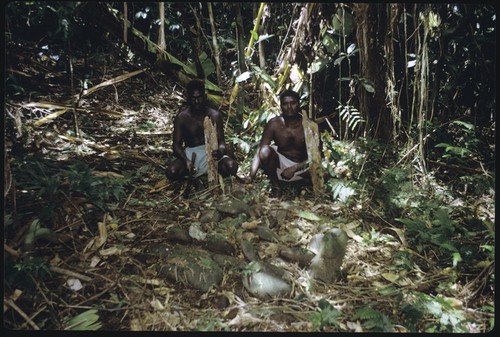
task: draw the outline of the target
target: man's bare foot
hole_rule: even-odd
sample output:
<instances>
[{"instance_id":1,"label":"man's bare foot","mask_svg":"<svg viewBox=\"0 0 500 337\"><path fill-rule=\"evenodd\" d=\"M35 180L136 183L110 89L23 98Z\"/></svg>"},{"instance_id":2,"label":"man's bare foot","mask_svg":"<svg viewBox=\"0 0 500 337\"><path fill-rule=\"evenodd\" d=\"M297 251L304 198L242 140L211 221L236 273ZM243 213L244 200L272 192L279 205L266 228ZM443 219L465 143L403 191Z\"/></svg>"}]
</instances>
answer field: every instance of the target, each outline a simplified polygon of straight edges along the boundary
<instances>
[{"instance_id":1,"label":"man's bare foot","mask_svg":"<svg viewBox=\"0 0 500 337\"><path fill-rule=\"evenodd\" d=\"M282 191L280 187L272 187L271 190L271 196L276 198L280 198L282 195Z\"/></svg>"}]
</instances>

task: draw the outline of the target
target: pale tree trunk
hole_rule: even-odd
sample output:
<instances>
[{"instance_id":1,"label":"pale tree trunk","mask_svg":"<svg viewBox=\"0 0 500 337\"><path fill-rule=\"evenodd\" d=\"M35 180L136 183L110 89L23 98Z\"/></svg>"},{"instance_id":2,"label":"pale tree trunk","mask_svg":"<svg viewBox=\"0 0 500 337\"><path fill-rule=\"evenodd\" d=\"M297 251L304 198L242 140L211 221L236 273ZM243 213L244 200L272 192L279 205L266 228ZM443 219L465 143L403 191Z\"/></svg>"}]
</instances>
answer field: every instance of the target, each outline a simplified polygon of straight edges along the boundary
<instances>
[{"instance_id":1,"label":"pale tree trunk","mask_svg":"<svg viewBox=\"0 0 500 337\"><path fill-rule=\"evenodd\" d=\"M429 76L430 71L429 64L428 51L429 27L428 22L424 19L423 24L415 28L414 41L416 56L415 73L414 89L413 93L414 101L412 112L417 118L418 144L416 155L416 161L418 161L420 172L427 173L426 164L425 144L426 140L426 127L425 123L433 117L428 115L432 112L429 103ZM428 17L430 6L423 10L423 17ZM413 13L421 15L422 11L418 13L416 9Z\"/></svg>"},{"instance_id":2,"label":"pale tree trunk","mask_svg":"<svg viewBox=\"0 0 500 337\"><path fill-rule=\"evenodd\" d=\"M260 24L253 29L257 29L257 34L258 32L259 37L267 33L267 22L270 15L270 9L268 5L262 2L260 6L261 7L257 8L257 3L254 3L253 10L254 8L254 17L260 18ZM266 57L264 45L265 41L261 41L258 45L259 67L263 70L261 71L266 71L267 64L266 63ZM261 81L259 90L260 88L261 97L264 98L266 94L266 82Z\"/></svg>"},{"instance_id":3,"label":"pale tree trunk","mask_svg":"<svg viewBox=\"0 0 500 337\"><path fill-rule=\"evenodd\" d=\"M128 7L127 2L124 2L123 5L123 9L124 13L123 15L124 19L123 30L123 40L126 44L128 39L128 37L127 39L128 33Z\"/></svg>"},{"instance_id":4,"label":"pale tree trunk","mask_svg":"<svg viewBox=\"0 0 500 337\"><path fill-rule=\"evenodd\" d=\"M246 72L247 68L245 61L245 53L244 36L244 32L243 21L241 13L241 3L234 3L233 6L236 22L236 34L237 46L238 66L240 73Z\"/></svg>"},{"instance_id":5,"label":"pale tree trunk","mask_svg":"<svg viewBox=\"0 0 500 337\"><path fill-rule=\"evenodd\" d=\"M207 2L209 17L211 28L212 39L213 51L213 55L215 62L216 67L217 83L220 87L221 86L223 82L222 77L222 71L221 67L220 54L217 39L217 33L213 13L212 2Z\"/></svg>"},{"instance_id":6,"label":"pale tree trunk","mask_svg":"<svg viewBox=\"0 0 500 337\"><path fill-rule=\"evenodd\" d=\"M193 54L192 56L195 63L196 68L197 72L197 77L201 79L205 79L205 74L200 60L201 48L200 36L202 32L202 24L200 18L198 14L198 9L194 7L189 2L189 7L191 8L193 16L195 17L196 23L196 27L190 26L185 20L187 28L189 26L189 30L187 34L192 48Z\"/></svg>"},{"instance_id":7,"label":"pale tree trunk","mask_svg":"<svg viewBox=\"0 0 500 337\"><path fill-rule=\"evenodd\" d=\"M241 13L241 8L239 3L235 3L233 8L236 20L236 28L238 47L238 65L240 74L248 70L246 63L246 59L251 57L253 48L256 41L254 36L258 34L260 24L260 20L265 4L261 2L258 13L256 17L254 27L251 32L249 42L246 51L243 42L243 23ZM244 101L243 97L244 93L240 89L238 83L235 83L232 91L230 100L231 102L236 98L238 99L237 110L238 117L242 115L244 111L243 110Z\"/></svg>"},{"instance_id":8,"label":"pale tree trunk","mask_svg":"<svg viewBox=\"0 0 500 337\"><path fill-rule=\"evenodd\" d=\"M165 11L164 2L159 2L159 17L160 21L159 34L159 39L158 44L161 50L166 50L165 28Z\"/></svg>"},{"instance_id":9,"label":"pale tree trunk","mask_svg":"<svg viewBox=\"0 0 500 337\"><path fill-rule=\"evenodd\" d=\"M320 137L318 127L316 123L304 115L303 120L304 131L308 156L310 171L314 194L316 198L320 198L322 196L324 183L322 168L322 160L321 156L320 143L319 141Z\"/></svg>"},{"instance_id":10,"label":"pale tree trunk","mask_svg":"<svg viewBox=\"0 0 500 337\"><path fill-rule=\"evenodd\" d=\"M208 167L208 177L209 187L213 188L217 191L218 181L218 169L217 164L214 160L212 155L212 151L218 149L218 144L216 126L207 115L204 120L204 133Z\"/></svg>"},{"instance_id":11,"label":"pale tree trunk","mask_svg":"<svg viewBox=\"0 0 500 337\"><path fill-rule=\"evenodd\" d=\"M261 22L258 31L259 36L265 35L267 32L267 24L268 20L267 20L270 16L270 9L268 5L264 3L263 13L262 11L261 18ZM267 66L266 61L266 57L264 45L264 42L260 42L258 47L259 49L259 65L262 70L265 70L266 66Z\"/></svg>"},{"instance_id":12,"label":"pale tree trunk","mask_svg":"<svg viewBox=\"0 0 500 337\"><path fill-rule=\"evenodd\" d=\"M389 4L387 8L388 15L387 24L387 31L384 42L384 53L386 57L387 64L386 85L386 90L387 104L390 110L392 123L392 138L396 138L401 133L402 125L402 120L401 111L397 94L400 89L396 87L397 80L395 74L394 47L395 41L399 41L400 37L396 35L398 31L397 27L402 11L403 4Z\"/></svg>"},{"instance_id":13,"label":"pale tree trunk","mask_svg":"<svg viewBox=\"0 0 500 337\"><path fill-rule=\"evenodd\" d=\"M247 70L247 66L245 60L244 30L242 17L241 12L241 3L235 3L232 5L236 21L236 32L237 48L238 64L239 74L243 73ZM236 107L237 116L242 116L244 112L244 99L243 95L242 90L239 89L239 85L237 82L234 87L232 97L236 92L236 98L237 102Z\"/></svg>"},{"instance_id":14,"label":"pale tree trunk","mask_svg":"<svg viewBox=\"0 0 500 337\"><path fill-rule=\"evenodd\" d=\"M296 58L297 53L304 44L307 34L306 34L309 23L310 15L318 4L314 3L306 3L302 8L295 31L294 37L286 55L283 60L280 64L279 69L277 73L280 74L278 82L278 90L281 90L282 87L288 79L290 71L290 65L294 63Z\"/></svg>"}]
</instances>

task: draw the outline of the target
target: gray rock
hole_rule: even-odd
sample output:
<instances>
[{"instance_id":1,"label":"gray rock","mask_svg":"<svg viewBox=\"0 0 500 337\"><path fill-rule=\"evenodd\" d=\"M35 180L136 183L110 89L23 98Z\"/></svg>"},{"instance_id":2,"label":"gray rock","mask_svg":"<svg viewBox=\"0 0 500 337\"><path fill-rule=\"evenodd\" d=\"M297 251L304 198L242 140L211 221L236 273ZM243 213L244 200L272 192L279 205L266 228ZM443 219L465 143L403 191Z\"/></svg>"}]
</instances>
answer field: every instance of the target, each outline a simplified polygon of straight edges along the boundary
<instances>
[{"instance_id":1,"label":"gray rock","mask_svg":"<svg viewBox=\"0 0 500 337\"><path fill-rule=\"evenodd\" d=\"M271 242L278 242L279 240L277 234L275 233L270 229L264 226L260 225L258 225L255 231L258 236L262 239Z\"/></svg>"},{"instance_id":2,"label":"gray rock","mask_svg":"<svg viewBox=\"0 0 500 337\"><path fill-rule=\"evenodd\" d=\"M205 240L204 248L208 249L213 252L229 255L233 255L235 252L235 247L226 239L224 235L217 233L208 234Z\"/></svg>"},{"instance_id":3,"label":"gray rock","mask_svg":"<svg viewBox=\"0 0 500 337\"><path fill-rule=\"evenodd\" d=\"M214 209L210 209L210 210L205 211L200 217L199 221L202 223L216 223L218 222L220 218L219 213L218 211Z\"/></svg>"},{"instance_id":4,"label":"gray rock","mask_svg":"<svg viewBox=\"0 0 500 337\"><path fill-rule=\"evenodd\" d=\"M250 241L242 239L241 242L241 247L245 257L249 260L251 261L255 261L260 260L260 257L255 247Z\"/></svg>"},{"instance_id":5,"label":"gray rock","mask_svg":"<svg viewBox=\"0 0 500 337\"><path fill-rule=\"evenodd\" d=\"M223 254L213 253L211 257L221 268L227 268L237 271L235 270L240 270L244 268L245 267L247 263L243 260L239 259L239 258Z\"/></svg>"},{"instance_id":6,"label":"gray rock","mask_svg":"<svg viewBox=\"0 0 500 337\"><path fill-rule=\"evenodd\" d=\"M192 240L187 229L182 227L173 227L166 232L166 239L169 240L176 242L190 243Z\"/></svg>"},{"instance_id":7,"label":"gray rock","mask_svg":"<svg viewBox=\"0 0 500 337\"><path fill-rule=\"evenodd\" d=\"M267 299L279 297L289 297L292 291L290 275L287 272L269 263L262 261L251 261L242 272L242 279L245 289L252 295L261 299Z\"/></svg>"},{"instance_id":8,"label":"gray rock","mask_svg":"<svg viewBox=\"0 0 500 337\"><path fill-rule=\"evenodd\" d=\"M270 219L270 223L269 228L272 228L280 226L284 224L288 215L291 212L285 209L273 209L269 211Z\"/></svg>"},{"instance_id":9,"label":"gray rock","mask_svg":"<svg viewBox=\"0 0 500 337\"><path fill-rule=\"evenodd\" d=\"M203 241L206 239L207 235L208 234L204 232L201 226L201 223L197 222L195 222L191 224L189 228L189 236L194 239L198 241Z\"/></svg>"},{"instance_id":10,"label":"gray rock","mask_svg":"<svg viewBox=\"0 0 500 337\"><path fill-rule=\"evenodd\" d=\"M210 255L203 251L196 251L184 249L177 249L174 251L169 251L160 267L159 274L174 282L177 282L203 291L207 291L213 286L219 285L223 277L223 272L217 263L210 258Z\"/></svg>"},{"instance_id":11,"label":"gray rock","mask_svg":"<svg viewBox=\"0 0 500 337\"><path fill-rule=\"evenodd\" d=\"M161 243L154 243L150 245L149 245L145 248L144 253L148 255L153 255L156 257L161 257L159 258L165 257L172 253L173 250L176 249L173 245L169 244ZM189 235L188 237L187 232L186 230L186 234L189 240L190 240Z\"/></svg>"},{"instance_id":12,"label":"gray rock","mask_svg":"<svg viewBox=\"0 0 500 337\"><path fill-rule=\"evenodd\" d=\"M298 263L299 266L303 268L308 266L315 255L314 253L307 249L300 247L287 247L280 250L279 255L281 257L288 261L294 262Z\"/></svg>"},{"instance_id":13,"label":"gray rock","mask_svg":"<svg viewBox=\"0 0 500 337\"><path fill-rule=\"evenodd\" d=\"M315 235L310 242L309 249L316 254L311 261L309 268L309 273L312 278L328 283L334 282L338 276L345 255L348 238L347 234L342 230L338 228L333 228L322 234Z\"/></svg>"},{"instance_id":14,"label":"gray rock","mask_svg":"<svg viewBox=\"0 0 500 337\"><path fill-rule=\"evenodd\" d=\"M250 207L244 202L240 200L233 198L220 198L216 203L216 208L219 212L226 213L232 215L238 215L242 213L244 213L248 215L250 214Z\"/></svg>"}]
</instances>

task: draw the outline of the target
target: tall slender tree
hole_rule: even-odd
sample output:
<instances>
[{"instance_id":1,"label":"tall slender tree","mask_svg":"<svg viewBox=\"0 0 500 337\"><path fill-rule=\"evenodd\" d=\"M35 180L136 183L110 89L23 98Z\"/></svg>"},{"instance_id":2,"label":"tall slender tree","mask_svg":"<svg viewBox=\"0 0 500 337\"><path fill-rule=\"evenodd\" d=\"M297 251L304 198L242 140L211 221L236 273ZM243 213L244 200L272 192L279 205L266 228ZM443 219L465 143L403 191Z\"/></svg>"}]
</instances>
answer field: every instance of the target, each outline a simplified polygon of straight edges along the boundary
<instances>
[{"instance_id":1,"label":"tall slender tree","mask_svg":"<svg viewBox=\"0 0 500 337\"><path fill-rule=\"evenodd\" d=\"M385 75L387 71L387 65L383 48L386 34L388 30L387 23L386 4L357 3L353 5L357 26L357 31L356 36L360 51L359 66L360 64L360 77L362 81L368 81L374 89L374 92L368 92L362 82L358 84L359 109L366 121L367 135L377 138L383 141L391 141L392 131L391 115L386 108L385 94Z\"/></svg>"},{"instance_id":2,"label":"tall slender tree","mask_svg":"<svg viewBox=\"0 0 500 337\"><path fill-rule=\"evenodd\" d=\"M217 83L220 87L223 84L221 64L219 47L217 40L217 30L215 24L214 16L213 11L213 6L211 2L208 2L207 5L209 16L211 31L212 38L213 56L214 61L216 68Z\"/></svg>"}]
</instances>

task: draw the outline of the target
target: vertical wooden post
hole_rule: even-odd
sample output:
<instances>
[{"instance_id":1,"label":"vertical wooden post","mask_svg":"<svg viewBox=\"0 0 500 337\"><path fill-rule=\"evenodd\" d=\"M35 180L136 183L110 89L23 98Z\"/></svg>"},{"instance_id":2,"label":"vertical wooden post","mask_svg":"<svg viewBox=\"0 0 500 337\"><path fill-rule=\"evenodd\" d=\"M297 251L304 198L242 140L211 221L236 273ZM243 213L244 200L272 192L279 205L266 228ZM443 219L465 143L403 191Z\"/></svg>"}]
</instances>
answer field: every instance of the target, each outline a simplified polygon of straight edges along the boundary
<instances>
[{"instance_id":1,"label":"vertical wooden post","mask_svg":"<svg viewBox=\"0 0 500 337\"><path fill-rule=\"evenodd\" d=\"M310 171L313 187L314 194L317 199L322 196L324 180L323 177L321 159L318 125L313 121L308 118L306 114L303 114L303 124L305 136L306 144L310 166Z\"/></svg>"},{"instance_id":2,"label":"vertical wooden post","mask_svg":"<svg viewBox=\"0 0 500 337\"><path fill-rule=\"evenodd\" d=\"M208 172L208 182L210 187L216 187L218 184L218 165L214 160L212 155L212 151L217 149L218 147L217 130L215 125L207 115L204 120L204 130L206 150L207 154Z\"/></svg>"}]
</instances>

